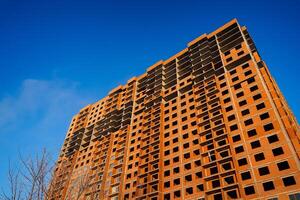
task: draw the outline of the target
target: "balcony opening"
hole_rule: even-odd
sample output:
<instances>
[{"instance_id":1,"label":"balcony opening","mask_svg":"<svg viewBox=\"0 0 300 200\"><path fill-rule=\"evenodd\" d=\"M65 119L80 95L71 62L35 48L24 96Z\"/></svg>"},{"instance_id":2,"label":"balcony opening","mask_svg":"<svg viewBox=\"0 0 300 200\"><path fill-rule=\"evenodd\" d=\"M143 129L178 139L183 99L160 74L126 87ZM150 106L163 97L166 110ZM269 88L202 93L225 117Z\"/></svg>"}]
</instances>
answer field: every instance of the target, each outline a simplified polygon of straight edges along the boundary
<instances>
[{"instance_id":1,"label":"balcony opening","mask_svg":"<svg viewBox=\"0 0 300 200\"><path fill-rule=\"evenodd\" d=\"M241 158L243 159L239 159L238 162L239 166L242 166L247 165L247 159L245 158Z\"/></svg>"},{"instance_id":2,"label":"balcony opening","mask_svg":"<svg viewBox=\"0 0 300 200\"><path fill-rule=\"evenodd\" d=\"M197 172L196 174L197 178L202 178L202 172Z\"/></svg>"},{"instance_id":3,"label":"balcony opening","mask_svg":"<svg viewBox=\"0 0 300 200\"><path fill-rule=\"evenodd\" d=\"M197 190L200 191L204 191L204 187L203 184L199 184L201 185L197 185Z\"/></svg>"},{"instance_id":4,"label":"balcony opening","mask_svg":"<svg viewBox=\"0 0 300 200\"><path fill-rule=\"evenodd\" d=\"M252 137L256 135L257 135L257 133L255 129L251 129L253 130L249 130L248 133L247 131L248 137Z\"/></svg>"},{"instance_id":5,"label":"balcony opening","mask_svg":"<svg viewBox=\"0 0 300 200\"><path fill-rule=\"evenodd\" d=\"M228 170L232 169L231 164L230 162L223 164L222 166L224 170Z\"/></svg>"},{"instance_id":6,"label":"balcony opening","mask_svg":"<svg viewBox=\"0 0 300 200\"><path fill-rule=\"evenodd\" d=\"M284 162L277 163L277 168L278 166L279 171L285 170L290 168L289 163L286 161L282 161Z\"/></svg>"},{"instance_id":7,"label":"balcony opening","mask_svg":"<svg viewBox=\"0 0 300 200\"><path fill-rule=\"evenodd\" d=\"M211 175L219 173L218 172L218 168L217 167L214 167L210 168L210 173Z\"/></svg>"},{"instance_id":8,"label":"balcony opening","mask_svg":"<svg viewBox=\"0 0 300 200\"><path fill-rule=\"evenodd\" d=\"M279 148L272 149L273 154L274 156L278 156L284 154L284 152L282 148L283 147L277 147Z\"/></svg>"},{"instance_id":9,"label":"balcony opening","mask_svg":"<svg viewBox=\"0 0 300 200\"><path fill-rule=\"evenodd\" d=\"M170 181L164 183L164 188L169 188L170 186Z\"/></svg>"},{"instance_id":10,"label":"balcony opening","mask_svg":"<svg viewBox=\"0 0 300 200\"><path fill-rule=\"evenodd\" d=\"M246 195L250 195L255 194L255 191L254 186L247 186L249 187L245 187L244 190Z\"/></svg>"},{"instance_id":11,"label":"balcony opening","mask_svg":"<svg viewBox=\"0 0 300 200\"><path fill-rule=\"evenodd\" d=\"M222 199L222 194L215 194L214 196L214 200L222 200L223 198Z\"/></svg>"},{"instance_id":12,"label":"balcony opening","mask_svg":"<svg viewBox=\"0 0 300 200\"><path fill-rule=\"evenodd\" d=\"M238 198L237 191L235 190L231 190L233 191L228 191L227 194L231 199L237 199Z\"/></svg>"},{"instance_id":13,"label":"balcony opening","mask_svg":"<svg viewBox=\"0 0 300 200\"><path fill-rule=\"evenodd\" d=\"M190 170L191 168L191 164L189 163L187 164L185 164L184 167L186 170Z\"/></svg>"},{"instance_id":14,"label":"balcony opening","mask_svg":"<svg viewBox=\"0 0 300 200\"><path fill-rule=\"evenodd\" d=\"M267 167L263 167L258 169L260 176L262 176L270 174L269 168Z\"/></svg>"},{"instance_id":15,"label":"balcony opening","mask_svg":"<svg viewBox=\"0 0 300 200\"><path fill-rule=\"evenodd\" d=\"M263 183L264 192L265 191L267 191L275 189L275 187L273 181L271 181Z\"/></svg>"},{"instance_id":16,"label":"balcony opening","mask_svg":"<svg viewBox=\"0 0 300 200\"><path fill-rule=\"evenodd\" d=\"M175 198L179 198L181 195L181 193L179 189L178 191L176 191L174 192L174 196Z\"/></svg>"},{"instance_id":17,"label":"balcony opening","mask_svg":"<svg viewBox=\"0 0 300 200\"><path fill-rule=\"evenodd\" d=\"M230 176L225 178L224 179L227 184L233 184L234 182L234 177L233 176Z\"/></svg>"},{"instance_id":18,"label":"balcony opening","mask_svg":"<svg viewBox=\"0 0 300 200\"><path fill-rule=\"evenodd\" d=\"M178 167L177 167L173 169L173 173L176 174L180 172L180 168Z\"/></svg>"},{"instance_id":19,"label":"balcony opening","mask_svg":"<svg viewBox=\"0 0 300 200\"><path fill-rule=\"evenodd\" d=\"M279 141L279 139L277 135L277 134L273 135L267 137L269 143L272 144L270 143L274 143L278 141Z\"/></svg>"},{"instance_id":20,"label":"balcony opening","mask_svg":"<svg viewBox=\"0 0 300 200\"><path fill-rule=\"evenodd\" d=\"M254 156L254 157L257 162L265 159L264 153L259 153L255 155Z\"/></svg>"},{"instance_id":21,"label":"balcony opening","mask_svg":"<svg viewBox=\"0 0 300 200\"><path fill-rule=\"evenodd\" d=\"M220 187L220 181L218 180L213 180L212 183L212 187L215 188Z\"/></svg>"},{"instance_id":22,"label":"balcony opening","mask_svg":"<svg viewBox=\"0 0 300 200\"><path fill-rule=\"evenodd\" d=\"M189 195L193 194L193 188L191 187L189 188L187 188L186 191L187 195Z\"/></svg>"},{"instance_id":23,"label":"balcony opening","mask_svg":"<svg viewBox=\"0 0 300 200\"><path fill-rule=\"evenodd\" d=\"M175 184L173 185L179 185L180 183L180 178L176 178L178 179L174 179L173 183Z\"/></svg>"},{"instance_id":24,"label":"balcony opening","mask_svg":"<svg viewBox=\"0 0 300 200\"><path fill-rule=\"evenodd\" d=\"M297 184L296 183L295 178L292 176L288 177L286 177L282 179L284 184L284 186L289 186Z\"/></svg>"},{"instance_id":25,"label":"balcony opening","mask_svg":"<svg viewBox=\"0 0 300 200\"><path fill-rule=\"evenodd\" d=\"M170 200L171 198L169 192L168 194L164 194L164 200Z\"/></svg>"},{"instance_id":26,"label":"balcony opening","mask_svg":"<svg viewBox=\"0 0 300 200\"><path fill-rule=\"evenodd\" d=\"M259 141L259 140L249 143L251 144L251 148L253 149L261 147L261 145Z\"/></svg>"},{"instance_id":27,"label":"balcony opening","mask_svg":"<svg viewBox=\"0 0 300 200\"><path fill-rule=\"evenodd\" d=\"M192 181L192 176L191 175L187 175L186 177L185 175L185 180L189 182Z\"/></svg>"}]
</instances>

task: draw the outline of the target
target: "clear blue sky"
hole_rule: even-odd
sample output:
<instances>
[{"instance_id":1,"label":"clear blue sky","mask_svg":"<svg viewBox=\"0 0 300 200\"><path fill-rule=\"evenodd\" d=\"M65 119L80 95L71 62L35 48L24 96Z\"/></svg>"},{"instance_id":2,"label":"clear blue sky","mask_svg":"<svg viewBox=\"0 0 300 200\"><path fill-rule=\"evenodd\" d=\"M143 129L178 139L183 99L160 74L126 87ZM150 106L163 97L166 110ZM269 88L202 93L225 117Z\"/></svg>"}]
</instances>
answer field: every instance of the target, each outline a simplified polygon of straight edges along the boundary
<instances>
[{"instance_id":1,"label":"clear blue sky","mask_svg":"<svg viewBox=\"0 0 300 200\"><path fill-rule=\"evenodd\" d=\"M124 82L131 77L143 73L147 67L161 59L165 59L186 47L187 43L203 33L208 33L234 18L238 19L240 24L246 25L255 42L262 57L267 63L272 74L275 78L293 111L299 119L300 115L299 63L300 17L300 1L296 0L282 1L275 0L269 1L239 1L159 0L112 0L108 1L100 0L0 0L0 118L0 185L5 186L4 182L8 159L15 160L19 151L25 154L32 154L43 147L49 148L55 159L62 144L71 117L84 105L95 101L101 98L111 89Z\"/></svg>"}]
</instances>

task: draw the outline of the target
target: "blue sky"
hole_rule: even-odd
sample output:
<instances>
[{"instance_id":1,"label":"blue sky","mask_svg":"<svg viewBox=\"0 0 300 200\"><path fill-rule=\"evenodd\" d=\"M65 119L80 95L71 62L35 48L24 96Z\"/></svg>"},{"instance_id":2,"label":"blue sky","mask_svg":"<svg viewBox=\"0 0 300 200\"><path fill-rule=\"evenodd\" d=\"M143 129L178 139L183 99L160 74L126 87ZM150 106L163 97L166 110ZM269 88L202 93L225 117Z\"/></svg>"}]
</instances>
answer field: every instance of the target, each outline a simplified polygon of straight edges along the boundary
<instances>
[{"instance_id":1,"label":"blue sky","mask_svg":"<svg viewBox=\"0 0 300 200\"><path fill-rule=\"evenodd\" d=\"M134 0L127 1L115 0L108 1L100 0L0 0L0 132L1 136L0 145L0 186L5 187L5 175L10 158L13 162L18 156L18 151L29 156L45 146L56 157L62 144L71 117L84 105L96 101L106 95L109 90L124 82L131 77L143 73L147 67L162 59L166 59L185 47L187 43L203 33L208 33L234 18L238 19L240 24L247 26L263 59L265 60L294 113L299 120L300 114L299 64L300 6L300 1L293 0L285 1L223 1L175 0L171 1L165 0L140 1Z\"/></svg>"}]
</instances>

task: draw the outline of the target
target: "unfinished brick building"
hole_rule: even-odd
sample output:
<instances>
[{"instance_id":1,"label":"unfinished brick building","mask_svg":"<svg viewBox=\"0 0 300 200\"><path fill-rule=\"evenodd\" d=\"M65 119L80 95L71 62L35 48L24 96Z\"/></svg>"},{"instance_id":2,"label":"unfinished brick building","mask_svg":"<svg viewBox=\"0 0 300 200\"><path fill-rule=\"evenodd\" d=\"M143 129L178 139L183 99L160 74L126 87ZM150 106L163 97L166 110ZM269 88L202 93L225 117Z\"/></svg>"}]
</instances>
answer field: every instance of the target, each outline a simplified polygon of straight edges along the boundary
<instances>
[{"instance_id":1,"label":"unfinished brick building","mask_svg":"<svg viewBox=\"0 0 300 200\"><path fill-rule=\"evenodd\" d=\"M292 199L300 199L300 161L299 126L264 62L262 61L252 40L244 26L240 26L235 19L211 33L203 35L188 44L184 50L164 61L160 61L147 69L143 75L131 79L125 84L114 89L103 99L82 109L73 117L58 159L55 175L51 184L53 199L113 199L160 200L247 199Z\"/></svg>"}]
</instances>

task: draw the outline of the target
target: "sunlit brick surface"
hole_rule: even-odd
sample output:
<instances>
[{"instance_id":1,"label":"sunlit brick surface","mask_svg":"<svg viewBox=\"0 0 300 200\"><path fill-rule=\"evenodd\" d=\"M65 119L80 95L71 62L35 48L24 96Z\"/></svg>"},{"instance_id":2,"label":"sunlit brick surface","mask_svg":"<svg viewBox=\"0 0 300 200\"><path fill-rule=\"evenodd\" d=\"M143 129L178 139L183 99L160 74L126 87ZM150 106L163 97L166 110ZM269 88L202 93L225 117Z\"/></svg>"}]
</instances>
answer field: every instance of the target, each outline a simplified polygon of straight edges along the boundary
<instances>
[{"instance_id":1,"label":"sunlit brick surface","mask_svg":"<svg viewBox=\"0 0 300 200\"><path fill-rule=\"evenodd\" d=\"M125 85L117 87L101 100L82 109L73 118L59 157L52 187L53 199L74 199L80 189L76 188L83 177L88 179L88 186L82 192L80 199L120 199L155 200L188 199L192 200L213 199L217 200L226 199L296 199L300 197L300 163L299 126L264 62L260 58L255 46L245 27L241 27L235 19L211 33L203 35L188 44L187 48L167 60L159 62L149 68L145 74L131 79Z\"/></svg>"}]
</instances>

